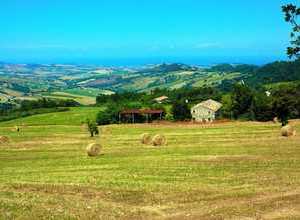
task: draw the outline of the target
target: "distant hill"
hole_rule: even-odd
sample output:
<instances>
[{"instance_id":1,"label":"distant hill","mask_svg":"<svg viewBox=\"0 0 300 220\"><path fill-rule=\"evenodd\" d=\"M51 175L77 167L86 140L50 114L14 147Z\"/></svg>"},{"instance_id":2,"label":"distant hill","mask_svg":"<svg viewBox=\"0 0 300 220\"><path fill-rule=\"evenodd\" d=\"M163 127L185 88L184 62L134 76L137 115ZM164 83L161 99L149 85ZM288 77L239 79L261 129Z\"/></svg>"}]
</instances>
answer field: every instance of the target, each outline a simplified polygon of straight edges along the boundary
<instances>
[{"instance_id":1,"label":"distant hill","mask_svg":"<svg viewBox=\"0 0 300 220\"><path fill-rule=\"evenodd\" d=\"M214 72L239 72L248 74L253 73L260 68L259 67L259 66L254 65L242 64L237 65L225 64L218 64L208 69L209 71Z\"/></svg>"},{"instance_id":2,"label":"distant hill","mask_svg":"<svg viewBox=\"0 0 300 220\"><path fill-rule=\"evenodd\" d=\"M225 79L223 80L221 88L227 87L231 84L235 83L237 79L238 80L243 80L247 83L253 86L273 83L299 81L300 79L300 59L297 60L288 62L288 61L275 62L259 67L260 66L242 64L244 65L238 65L222 64L211 67L208 71L213 72L221 72L229 74L230 73L235 73L237 72L241 74L239 78L229 80Z\"/></svg>"},{"instance_id":3,"label":"distant hill","mask_svg":"<svg viewBox=\"0 0 300 220\"><path fill-rule=\"evenodd\" d=\"M97 95L96 92L106 91L106 93L126 91L147 92L158 88L173 89L197 87L215 87L225 91L229 91L233 84L243 81L248 84L254 86L263 84L267 85L284 82L291 82L300 80L300 60L293 62L275 62L259 67L259 66L243 64L238 65L224 64L217 65L210 68L200 68L179 63L161 64L137 69L125 68L111 68L109 69L95 66L75 65L48 65L34 64L20 65L8 64L0 66L0 97L4 100L15 97L22 96L30 96L39 97L44 95L55 94L55 92L66 92L75 90L84 96Z\"/></svg>"},{"instance_id":4,"label":"distant hill","mask_svg":"<svg viewBox=\"0 0 300 220\"><path fill-rule=\"evenodd\" d=\"M151 68L150 68L140 71L140 73L147 73L160 72L164 73L178 71L194 71L198 69L196 67L192 67L188 65L178 63L174 63L170 64L162 63L164 64L157 65Z\"/></svg>"},{"instance_id":5,"label":"distant hill","mask_svg":"<svg viewBox=\"0 0 300 220\"><path fill-rule=\"evenodd\" d=\"M276 62L265 65L253 72L249 78L247 80L251 83L259 83L264 84L271 83L284 82L300 80L300 59L297 60L292 62Z\"/></svg>"}]
</instances>

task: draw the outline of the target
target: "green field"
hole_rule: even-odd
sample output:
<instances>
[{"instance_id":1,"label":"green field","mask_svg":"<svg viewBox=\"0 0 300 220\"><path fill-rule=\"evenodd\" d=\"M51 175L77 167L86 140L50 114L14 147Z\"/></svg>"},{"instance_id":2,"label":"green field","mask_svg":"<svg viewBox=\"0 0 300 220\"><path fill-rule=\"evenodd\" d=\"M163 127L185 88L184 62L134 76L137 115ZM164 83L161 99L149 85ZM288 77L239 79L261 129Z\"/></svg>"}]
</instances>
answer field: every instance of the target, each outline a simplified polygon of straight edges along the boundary
<instances>
[{"instance_id":1,"label":"green field","mask_svg":"<svg viewBox=\"0 0 300 220\"><path fill-rule=\"evenodd\" d=\"M86 122L87 119L94 120L95 120L96 116L96 114L102 109L99 107L72 107L71 106L70 111L62 112L56 112L47 114L43 114L35 115L23 118L20 118L12 121L8 121L0 123L0 127L3 126L16 126L16 125L20 126L24 125L28 126L37 125L80 125L85 122Z\"/></svg>"},{"instance_id":2,"label":"green field","mask_svg":"<svg viewBox=\"0 0 300 220\"><path fill-rule=\"evenodd\" d=\"M271 123L241 122L232 122L208 125L184 124L114 125L101 127L101 138L90 138L84 127L80 125L82 119L95 116L99 109L87 108L75 108L70 112L57 113L33 116L0 124L0 134L10 137L10 142L0 145L0 219L181 219L300 219L300 137L284 138L279 135L280 125ZM167 147L155 147L142 145L138 139L143 132L166 134L168 141ZM102 155L96 158L87 157L85 151L86 144L99 141L103 146ZM12 125L23 124L20 133L12 131ZM291 122L300 133L300 120Z\"/></svg>"},{"instance_id":3,"label":"green field","mask_svg":"<svg viewBox=\"0 0 300 220\"><path fill-rule=\"evenodd\" d=\"M74 88L72 89L68 89L64 91L64 92L76 95L84 96L95 97L100 94L111 94L114 93L108 90L106 90L91 88L83 88L85 89L79 88Z\"/></svg>"},{"instance_id":4,"label":"green field","mask_svg":"<svg viewBox=\"0 0 300 220\"><path fill-rule=\"evenodd\" d=\"M60 92L54 92L48 95L44 95L42 96L47 98L62 99L72 99L83 105L92 105L96 104L96 98L94 97L80 95L70 94L72 93Z\"/></svg>"}]
</instances>

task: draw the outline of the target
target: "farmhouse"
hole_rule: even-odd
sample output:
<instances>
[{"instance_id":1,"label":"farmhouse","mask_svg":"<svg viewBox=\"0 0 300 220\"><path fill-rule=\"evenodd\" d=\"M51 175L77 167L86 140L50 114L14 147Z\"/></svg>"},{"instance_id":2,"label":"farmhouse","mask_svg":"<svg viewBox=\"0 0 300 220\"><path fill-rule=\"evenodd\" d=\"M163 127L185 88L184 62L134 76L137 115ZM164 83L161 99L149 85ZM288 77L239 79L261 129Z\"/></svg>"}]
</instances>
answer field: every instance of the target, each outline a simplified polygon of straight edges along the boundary
<instances>
[{"instance_id":1,"label":"farmhouse","mask_svg":"<svg viewBox=\"0 0 300 220\"><path fill-rule=\"evenodd\" d=\"M191 110L192 119L195 121L200 122L206 121L207 122L211 122L215 120L216 114L218 110L222 107L222 104L218 102L211 99L204 101L192 107Z\"/></svg>"},{"instance_id":2,"label":"farmhouse","mask_svg":"<svg viewBox=\"0 0 300 220\"><path fill-rule=\"evenodd\" d=\"M158 97L154 99L154 101L160 104L168 100L168 97L166 96L160 96L162 97Z\"/></svg>"}]
</instances>

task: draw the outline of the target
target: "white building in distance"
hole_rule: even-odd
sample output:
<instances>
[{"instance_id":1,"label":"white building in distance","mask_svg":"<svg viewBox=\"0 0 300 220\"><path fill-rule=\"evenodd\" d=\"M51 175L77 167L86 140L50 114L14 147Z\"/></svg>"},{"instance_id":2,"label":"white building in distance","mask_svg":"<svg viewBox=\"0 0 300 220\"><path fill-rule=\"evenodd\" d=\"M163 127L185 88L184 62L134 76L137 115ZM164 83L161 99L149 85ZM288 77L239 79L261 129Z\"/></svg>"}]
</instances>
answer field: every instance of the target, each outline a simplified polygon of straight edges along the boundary
<instances>
[{"instance_id":1,"label":"white building in distance","mask_svg":"<svg viewBox=\"0 0 300 220\"><path fill-rule=\"evenodd\" d=\"M222 104L218 102L211 99L204 101L192 107L191 110L192 119L197 122L211 122L215 120L216 116L216 114L218 111L222 106Z\"/></svg>"}]
</instances>

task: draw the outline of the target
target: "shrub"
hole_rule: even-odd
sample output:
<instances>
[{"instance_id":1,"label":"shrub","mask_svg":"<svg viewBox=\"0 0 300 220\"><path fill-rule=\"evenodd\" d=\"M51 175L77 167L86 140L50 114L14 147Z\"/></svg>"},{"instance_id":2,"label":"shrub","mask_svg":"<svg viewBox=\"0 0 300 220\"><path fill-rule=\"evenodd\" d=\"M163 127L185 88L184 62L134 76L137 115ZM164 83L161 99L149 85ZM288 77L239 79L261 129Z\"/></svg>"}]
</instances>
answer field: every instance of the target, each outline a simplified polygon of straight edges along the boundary
<instances>
[{"instance_id":1,"label":"shrub","mask_svg":"<svg viewBox=\"0 0 300 220\"><path fill-rule=\"evenodd\" d=\"M88 118L87 122L88 130L90 133L91 137L95 136L93 135L98 135L99 133L99 132L96 122L90 121Z\"/></svg>"}]
</instances>

